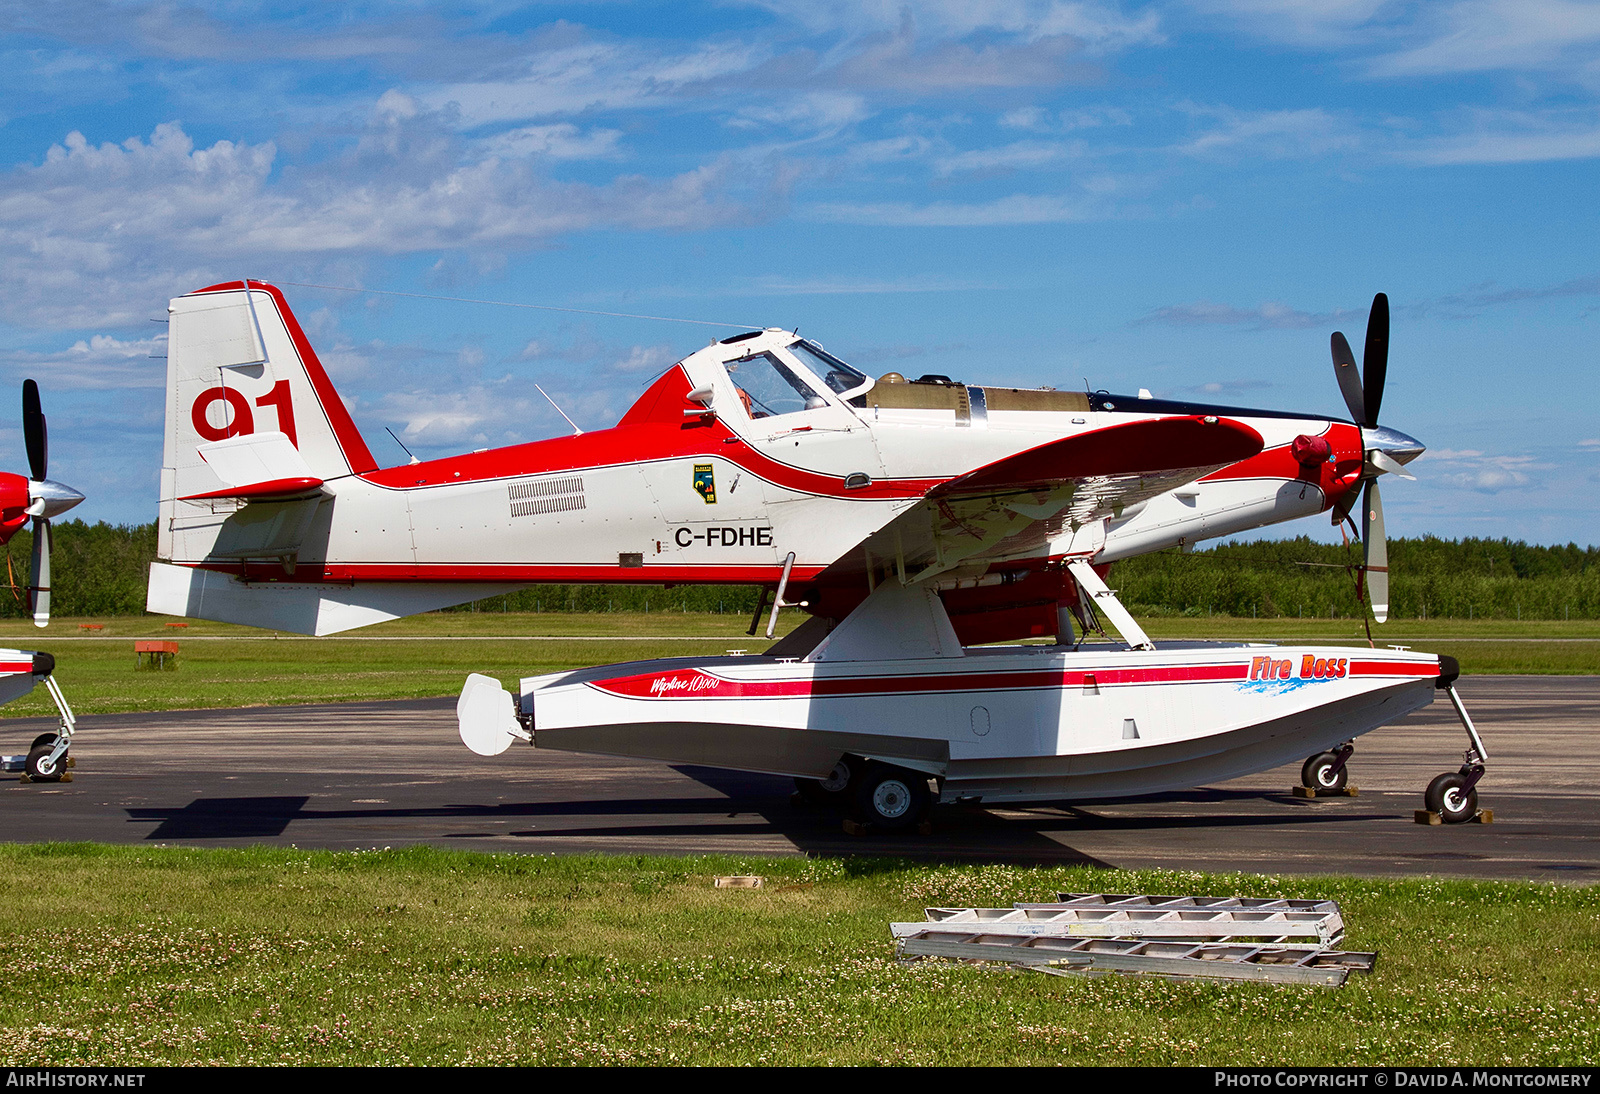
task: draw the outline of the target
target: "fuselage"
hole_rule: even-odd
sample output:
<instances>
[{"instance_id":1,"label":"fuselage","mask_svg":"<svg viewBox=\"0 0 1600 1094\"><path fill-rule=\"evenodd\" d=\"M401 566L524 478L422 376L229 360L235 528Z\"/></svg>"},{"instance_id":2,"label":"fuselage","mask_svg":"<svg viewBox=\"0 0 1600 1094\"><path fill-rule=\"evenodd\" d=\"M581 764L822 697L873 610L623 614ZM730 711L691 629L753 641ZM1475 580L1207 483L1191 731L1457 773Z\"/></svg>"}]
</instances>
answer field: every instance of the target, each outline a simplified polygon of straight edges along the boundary
<instances>
[{"instance_id":1,"label":"fuselage","mask_svg":"<svg viewBox=\"0 0 1600 1094\"><path fill-rule=\"evenodd\" d=\"M872 382L860 374L817 376L815 350L786 332L766 331L734 344L716 343L671 368L614 428L422 462L329 477L300 529L266 518L272 506L226 499L179 502L163 533L163 556L176 563L246 574L255 580L541 582L773 582L793 552L792 581L806 582L940 483L1062 437L1175 413L1223 413L1261 433L1262 454L1128 509L1106 522L1098 556L1103 562L1321 512L1360 479L1360 430L1340 420L1096 394L913 382ZM783 378L773 361L806 391L753 404L739 381L769 383L752 375L758 368ZM1290 450L1297 436L1326 442L1314 461L1302 461ZM183 495L207 493L191 480Z\"/></svg>"}]
</instances>

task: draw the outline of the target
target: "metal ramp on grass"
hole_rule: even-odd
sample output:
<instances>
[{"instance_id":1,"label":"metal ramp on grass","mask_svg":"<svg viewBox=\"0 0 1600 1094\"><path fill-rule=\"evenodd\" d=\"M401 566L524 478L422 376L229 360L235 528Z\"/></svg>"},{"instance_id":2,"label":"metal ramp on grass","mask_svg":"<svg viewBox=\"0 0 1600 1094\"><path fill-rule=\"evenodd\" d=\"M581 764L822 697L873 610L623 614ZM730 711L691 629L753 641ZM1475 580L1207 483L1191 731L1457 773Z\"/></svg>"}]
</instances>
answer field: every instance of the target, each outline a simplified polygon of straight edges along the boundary
<instances>
[{"instance_id":1,"label":"metal ramp on grass","mask_svg":"<svg viewBox=\"0 0 1600 1094\"><path fill-rule=\"evenodd\" d=\"M890 924L901 958L934 957L997 962L1064 974L1139 973L1164 976L1340 986L1351 972L1371 972L1377 955L1330 949L1344 937L1344 922L1335 901L1119 894L1064 894L1053 904L1017 904L1010 908L929 908L926 922Z\"/></svg>"}]
</instances>

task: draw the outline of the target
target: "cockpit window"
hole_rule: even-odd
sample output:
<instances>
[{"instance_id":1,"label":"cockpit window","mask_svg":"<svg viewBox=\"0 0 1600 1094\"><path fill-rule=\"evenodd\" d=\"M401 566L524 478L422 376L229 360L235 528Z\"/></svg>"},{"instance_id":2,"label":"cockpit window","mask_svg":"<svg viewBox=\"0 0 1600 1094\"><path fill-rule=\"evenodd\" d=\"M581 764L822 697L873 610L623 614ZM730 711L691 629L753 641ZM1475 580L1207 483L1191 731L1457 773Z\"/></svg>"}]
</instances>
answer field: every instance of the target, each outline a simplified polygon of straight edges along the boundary
<instances>
[{"instance_id":1,"label":"cockpit window","mask_svg":"<svg viewBox=\"0 0 1600 1094\"><path fill-rule=\"evenodd\" d=\"M801 339L786 348L818 376L823 378L828 387L841 396L854 393L869 383L868 377L856 369L834 357L813 343Z\"/></svg>"},{"instance_id":2,"label":"cockpit window","mask_svg":"<svg viewBox=\"0 0 1600 1094\"><path fill-rule=\"evenodd\" d=\"M754 419L799 412L825 406L826 400L791 369L771 354L763 353L727 362L726 367L747 413Z\"/></svg>"}]
</instances>

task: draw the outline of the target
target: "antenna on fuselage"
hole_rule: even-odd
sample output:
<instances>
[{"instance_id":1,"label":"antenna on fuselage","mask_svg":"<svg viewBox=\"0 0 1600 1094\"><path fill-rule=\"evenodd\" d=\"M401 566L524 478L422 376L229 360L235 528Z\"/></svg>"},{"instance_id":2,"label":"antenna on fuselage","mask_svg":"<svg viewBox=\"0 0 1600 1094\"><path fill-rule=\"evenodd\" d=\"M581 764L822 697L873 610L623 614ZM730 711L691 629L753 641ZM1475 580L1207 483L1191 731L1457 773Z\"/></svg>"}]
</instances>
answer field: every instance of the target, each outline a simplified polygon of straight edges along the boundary
<instances>
[{"instance_id":1,"label":"antenna on fuselage","mask_svg":"<svg viewBox=\"0 0 1600 1094\"><path fill-rule=\"evenodd\" d=\"M406 453L409 458L409 464L414 465L420 462L418 458L405 446L389 427L385 426L386 431Z\"/></svg>"},{"instance_id":2,"label":"antenna on fuselage","mask_svg":"<svg viewBox=\"0 0 1600 1094\"><path fill-rule=\"evenodd\" d=\"M541 386L535 383L536 390L545 397L563 418L574 429L574 435L582 435L584 431L576 425L544 390Z\"/></svg>"}]
</instances>

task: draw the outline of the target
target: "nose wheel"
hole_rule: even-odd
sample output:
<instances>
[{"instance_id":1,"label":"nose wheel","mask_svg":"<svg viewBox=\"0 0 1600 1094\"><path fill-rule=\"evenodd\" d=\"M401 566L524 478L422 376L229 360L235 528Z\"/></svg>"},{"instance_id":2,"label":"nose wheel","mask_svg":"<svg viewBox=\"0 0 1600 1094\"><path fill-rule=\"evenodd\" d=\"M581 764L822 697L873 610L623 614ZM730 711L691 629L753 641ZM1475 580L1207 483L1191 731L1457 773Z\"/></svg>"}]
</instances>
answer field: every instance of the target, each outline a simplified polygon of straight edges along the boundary
<instances>
[{"instance_id":1,"label":"nose wheel","mask_svg":"<svg viewBox=\"0 0 1600 1094\"><path fill-rule=\"evenodd\" d=\"M1417 811L1414 819L1421 824L1453 824L1474 821L1487 824L1492 821L1492 811L1479 809L1478 798L1475 787L1486 772L1487 752L1454 686L1460 669L1453 658L1441 657L1441 676L1436 686L1446 693L1467 732L1470 744L1464 755L1464 762L1458 771L1441 774L1430 782L1424 794L1425 809Z\"/></svg>"},{"instance_id":2,"label":"nose wheel","mask_svg":"<svg viewBox=\"0 0 1600 1094\"><path fill-rule=\"evenodd\" d=\"M1458 772L1441 774L1431 781L1425 792L1426 812L1437 814L1442 822L1449 824L1467 822L1478 816L1478 800L1475 784L1485 771L1481 764L1474 767L1466 765Z\"/></svg>"}]
</instances>

